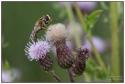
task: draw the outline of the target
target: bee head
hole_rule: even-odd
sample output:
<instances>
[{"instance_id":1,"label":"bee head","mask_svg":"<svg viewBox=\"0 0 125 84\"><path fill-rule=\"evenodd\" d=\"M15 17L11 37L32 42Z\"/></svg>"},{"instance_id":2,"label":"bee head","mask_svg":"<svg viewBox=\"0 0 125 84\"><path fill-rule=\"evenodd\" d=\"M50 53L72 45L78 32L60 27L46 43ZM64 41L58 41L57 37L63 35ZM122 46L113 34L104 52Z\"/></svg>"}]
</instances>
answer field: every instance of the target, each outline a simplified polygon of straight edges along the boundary
<instances>
[{"instance_id":1,"label":"bee head","mask_svg":"<svg viewBox=\"0 0 125 84\"><path fill-rule=\"evenodd\" d=\"M51 19L50 15L46 14L44 18L45 18L46 22L47 25L49 23Z\"/></svg>"}]
</instances>

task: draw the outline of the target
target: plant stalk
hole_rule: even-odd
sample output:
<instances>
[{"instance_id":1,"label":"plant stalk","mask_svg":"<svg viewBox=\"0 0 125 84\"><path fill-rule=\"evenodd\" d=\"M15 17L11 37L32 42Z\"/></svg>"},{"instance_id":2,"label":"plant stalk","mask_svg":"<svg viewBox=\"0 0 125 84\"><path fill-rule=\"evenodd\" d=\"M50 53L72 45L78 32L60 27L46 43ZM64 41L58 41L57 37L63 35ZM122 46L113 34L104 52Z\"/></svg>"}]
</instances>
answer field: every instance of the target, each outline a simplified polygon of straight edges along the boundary
<instances>
[{"instance_id":1,"label":"plant stalk","mask_svg":"<svg viewBox=\"0 0 125 84\"><path fill-rule=\"evenodd\" d=\"M58 77L59 76L55 76L57 75L51 70L49 72L58 82L62 82L61 81Z\"/></svg>"},{"instance_id":2,"label":"plant stalk","mask_svg":"<svg viewBox=\"0 0 125 84\"><path fill-rule=\"evenodd\" d=\"M95 55L94 55L97 61L102 68L106 76L107 75L108 75L106 68L101 58L101 57L95 47L92 41L92 39L91 34L88 34L87 36L89 41L91 45ZM82 15L82 14L76 2L74 2L74 6L79 19L81 22L84 29L87 35L87 27Z\"/></svg>"},{"instance_id":3,"label":"plant stalk","mask_svg":"<svg viewBox=\"0 0 125 84\"><path fill-rule=\"evenodd\" d=\"M68 71L71 82L75 82L74 77L70 69L67 69L67 71Z\"/></svg>"},{"instance_id":4,"label":"plant stalk","mask_svg":"<svg viewBox=\"0 0 125 84\"><path fill-rule=\"evenodd\" d=\"M110 19L111 23L110 21L111 25L111 33L112 47L112 65L113 75L115 76L119 76L120 74L119 75L120 70L118 69L120 69L119 65L120 67L119 60L119 44L118 46L119 42L119 41L118 37L119 39L118 34L118 22L117 7L117 2L110 2L110 17L111 21ZM117 79L116 81L118 81Z\"/></svg>"}]
</instances>

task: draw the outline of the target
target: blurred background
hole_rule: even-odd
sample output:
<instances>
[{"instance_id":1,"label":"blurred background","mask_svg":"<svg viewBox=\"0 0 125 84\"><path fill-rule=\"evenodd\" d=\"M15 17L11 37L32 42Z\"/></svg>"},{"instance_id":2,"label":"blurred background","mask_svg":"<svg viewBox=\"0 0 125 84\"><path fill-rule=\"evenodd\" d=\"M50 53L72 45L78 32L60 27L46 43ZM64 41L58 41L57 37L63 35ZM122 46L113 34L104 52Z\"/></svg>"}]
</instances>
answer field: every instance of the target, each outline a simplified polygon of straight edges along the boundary
<instances>
[{"instance_id":1,"label":"blurred background","mask_svg":"<svg viewBox=\"0 0 125 84\"><path fill-rule=\"evenodd\" d=\"M10 67L16 69L16 73L18 77L18 81L16 82L56 82L52 76L43 71L39 64L39 62L35 61L30 61L28 60L26 55L25 54L24 49L26 45L29 40L29 37L34 26L36 21L45 14L49 14L50 15L52 19L57 19L57 21L54 21L49 24L60 23L62 23L66 25L66 27L70 27L70 24L70 23L67 17L68 17L65 10L65 3L61 2L3 2L3 0L1 4L2 10L2 39L2 62L8 61ZM101 56L101 57L104 62L106 66L111 68L111 28L109 22L110 21L109 16L109 11L107 11L109 8L109 2L78 2L78 5L81 10L83 14L89 14L96 10L100 9L103 10L103 11L95 24L92 30L92 36L93 42ZM118 8L120 15L119 13L120 17L118 18L119 24L119 48L120 70L120 76L123 76L123 65L124 67L123 60L123 49L124 41L123 36L124 32L123 23L123 2L117 2L121 4L119 8ZM93 52L91 47L87 39L83 29L80 22L79 22L75 12L74 7L72 2L70 2L70 5L72 9L77 22L77 26L79 34L82 44L87 46L91 53L91 58L89 59L95 60ZM60 68L57 63L55 53L52 52L48 53L51 57L52 58L54 63L53 68L55 72L58 76L63 82L70 82L70 80L68 74L66 70ZM86 74L90 74L88 76L90 79L89 83L90 82L110 82L103 78L101 77L103 74L100 75L97 71L97 74L99 74L99 77L97 76L92 77L95 72L93 68L97 66L99 64L95 62L93 66L95 66L93 67L88 67L87 65L85 72ZM76 82L87 82L86 78L83 74L83 76L79 76L75 78ZM67 42L67 44L72 51L75 51L76 45L75 47L75 42L72 40L71 42ZM37 35L39 37L45 34L45 30L41 30ZM3 78L7 79L5 73ZM72 34L72 29L70 28L71 32Z\"/></svg>"}]
</instances>

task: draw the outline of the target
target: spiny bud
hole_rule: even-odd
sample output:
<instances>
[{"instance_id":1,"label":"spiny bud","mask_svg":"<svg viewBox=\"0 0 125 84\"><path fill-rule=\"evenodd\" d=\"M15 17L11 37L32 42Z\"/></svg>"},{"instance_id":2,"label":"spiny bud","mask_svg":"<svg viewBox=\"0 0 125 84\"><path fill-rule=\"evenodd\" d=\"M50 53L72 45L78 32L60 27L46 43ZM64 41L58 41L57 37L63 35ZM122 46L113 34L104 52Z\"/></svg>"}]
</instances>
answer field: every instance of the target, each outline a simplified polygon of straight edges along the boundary
<instances>
[{"instance_id":1,"label":"spiny bud","mask_svg":"<svg viewBox=\"0 0 125 84\"><path fill-rule=\"evenodd\" d=\"M80 75L83 73L86 67L85 61L80 60L78 57L77 57L72 66L72 70L75 74Z\"/></svg>"},{"instance_id":2,"label":"spiny bud","mask_svg":"<svg viewBox=\"0 0 125 84\"><path fill-rule=\"evenodd\" d=\"M77 49L77 56L78 56L80 60L86 61L88 58L90 54L90 52L87 48L86 46L81 46L81 47Z\"/></svg>"},{"instance_id":3,"label":"spiny bud","mask_svg":"<svg viewBox=\"0 0 125 84\"><path fill-rule=\"evenodd\" d=\"M88 49L84 46L81 47L77 49L77 54L76 59L73 64L72 66L72 70L75 74L80 75L83 73L86 67L86 61L88 58L90 53Z\"/></svg>"},{"instance_id":4,"label":"spiny bud","mask_svg":"<svg viewBox=\"0 0 125 84\"><path fill-rule=\"evenodd\" d=\"M71 67L74 61L74 57L69 49L66 44L61 44L63 45L56 46L57 58L57 59L59 66L65 69L67 69Z\"/></svg>"},{"instance_id":5,"label":"spiny bud","mask_svg":"<svg viewBox=\"0 0 125 84\"><path fill-rule=\"evenodd\" d=\"M51 58L47 55L43 58L40 58L39 60L41 67L44 71L48 71L52 69L52 66L53 62Z\"/></svg>"}]
</instances>

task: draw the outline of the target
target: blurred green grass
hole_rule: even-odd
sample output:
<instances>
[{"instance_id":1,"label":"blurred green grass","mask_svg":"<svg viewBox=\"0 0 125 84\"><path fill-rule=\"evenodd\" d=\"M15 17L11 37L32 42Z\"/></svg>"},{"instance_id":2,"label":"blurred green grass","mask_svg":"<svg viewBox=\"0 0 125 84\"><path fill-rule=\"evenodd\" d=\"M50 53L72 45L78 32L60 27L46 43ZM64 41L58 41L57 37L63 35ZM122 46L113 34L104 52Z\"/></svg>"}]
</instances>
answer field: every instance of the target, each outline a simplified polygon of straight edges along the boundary
<instances>
[{"instance_id":1,"label":"blurred green grass","mask_svg":"<svg viewBox=\"0 0 125 84\"><path fill-rule=\"evenodd\" d=\"M57 17L60 12L60 11L54 9L52 4L57 2L2 2L1 6L2 8L2 34L4 37L5 38L5 42L9 42L9 46L7 48L3 48L2 51L2 60L8 60L8 61L12 67L16 67L21 70L22 76L20 82L56 82L52 76L44 72L40 67L38 62L34 61L30 61L28 60L26 55L25 54L24 49L29 39L29 37L34 26L36 21L42 16L45 14L50 14L52 18L57 19L57 21L50 23L53 24L59 22L63 23L63 20L65 19L60 19L57 18ZM98 20L96 24L92 30L92 34L95 35L99 36L104 39L110 39L110 30L109 26L102 21L103 17L103 13ZM69 82L69 78L67 73L66 70L61 69L58 65L55 57L50 53L49 53L52 58L54 61L54 68L55 72L63 82ZM122 31L124 30L123 27L119 33L120 47L120 57L119 55L121 62L120 60L121 66L120 65L121 70L121 75L123 75L123 52L123 44L124 46L123 36L124 32ZM110 63L111 60L109 59L111 55L110 51L108 54L103 54L101 55L105 63ZM38 36L44 35L42 34L46 33L43 31L45 30L39 32ZM80 81L79 77L75 79ZM100 6L98 6L97 9L100 9ZM107 12L102 12L105 13Z\"/></svg>"}]
</instances>

